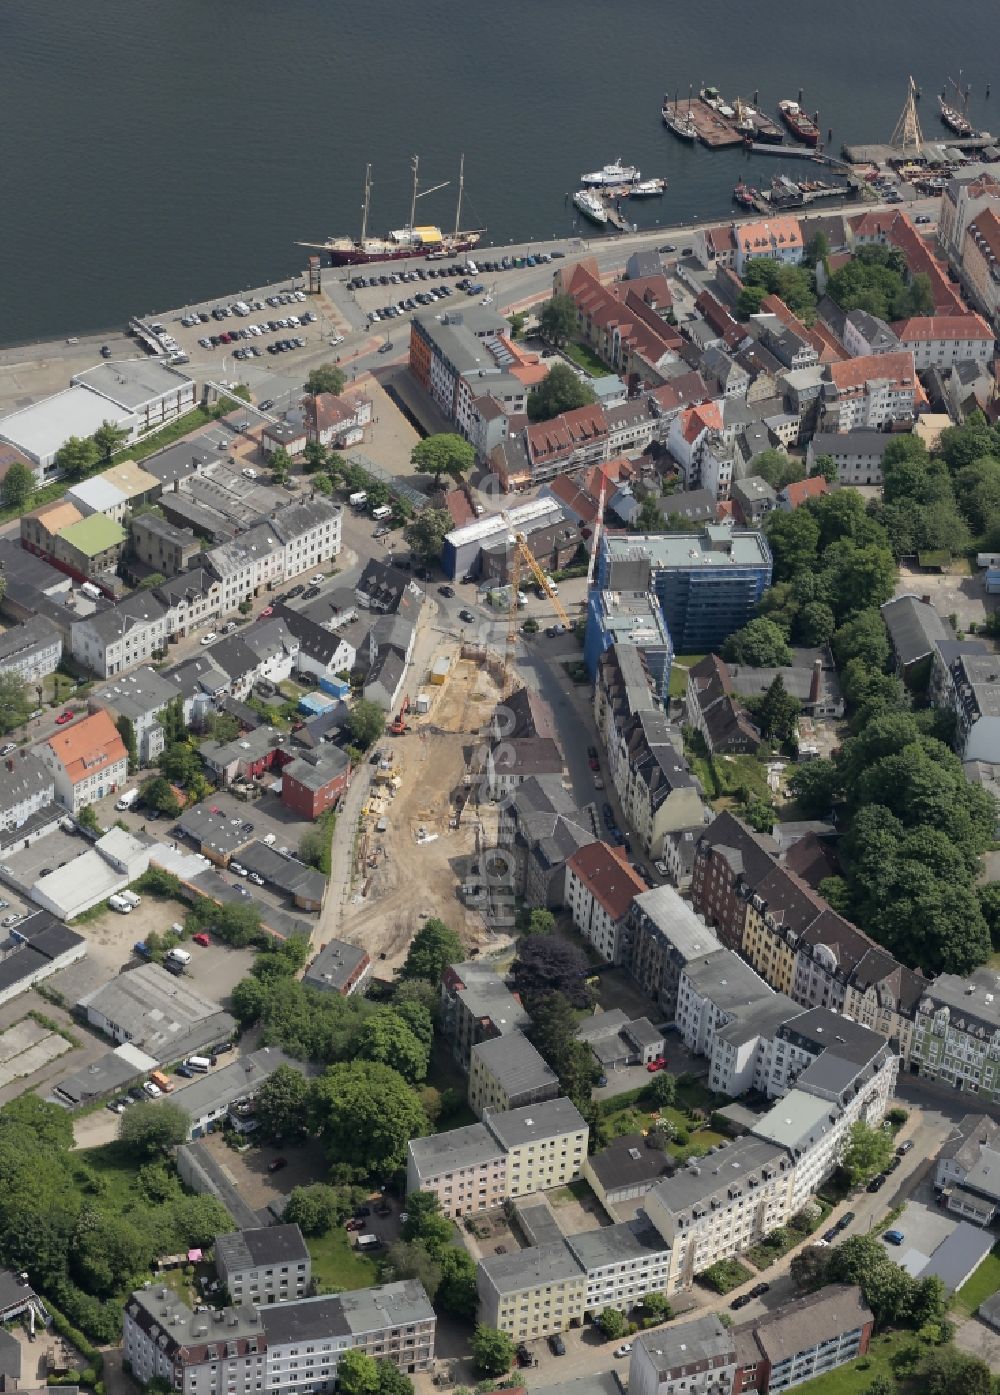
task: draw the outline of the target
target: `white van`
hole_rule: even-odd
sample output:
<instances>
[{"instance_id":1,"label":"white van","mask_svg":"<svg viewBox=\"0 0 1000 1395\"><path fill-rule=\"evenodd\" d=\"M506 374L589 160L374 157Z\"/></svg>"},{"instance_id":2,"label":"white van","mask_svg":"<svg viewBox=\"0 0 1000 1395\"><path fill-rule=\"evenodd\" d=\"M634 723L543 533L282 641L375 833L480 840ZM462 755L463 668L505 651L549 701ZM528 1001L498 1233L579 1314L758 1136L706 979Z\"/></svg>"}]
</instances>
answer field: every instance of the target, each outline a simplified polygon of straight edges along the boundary
<instances>
[{"instance_id":1,"label":"white van","mask_svg":"<svg viewBox=\"0 0 1000 1395\"><path fill-rule=\"evenodd\" d=\"M392 506L388 505L383 505L374 509L372 513L372 518L377 521L381 521L390 518L393 512Z\"/></svg>"},{"instance_id":2,"label":"white van","mask_svg":"<svg viewBox=\"0 0 1000 1395\"><path fill-rule=\"evenodd\" d=\"M130 890L124 890L118 894L121 900L124 900L134 908L141 904L141 897Z\"/></svg>"},{"instance_id":3,"label":"white van","mask_svg":"<svg viewBox=\"0 0 1000 1395\"><path fill-rule=\"evenodd\" d=\"M188 951L178 948L171 948L164 957L184 966L189 964L192 956Z\"/></svg>"},{"instance_id":4,"label":"white van","mask_svg":"<svg viewBox=\"0 0 1000 1395\"><path fill-rule=\"evenodd\" d=\"M367 503L367 495L366 491L358 491L349 495L349 503L351 507L356 509L361 508Z\"/></svg>"},{"instance_id":5,"label":"white van","mask_svg":"<svg viewBox=\"0 0 1000 1395\"><path fill-rule=\"evenodd\" d=\"M191 1056L185 1061L185 1065L193 1071L200 1073L207 1073L211 1066L211 1062L209 1058L198 1056Z\"/></svg>"},{"instance_id":6,"label":"white van","mask_svg":"<svg viewBox=\"0 0 1000 1395\"><path fill-rule=\"evenodd\" d=\"M133 909L132 904L119 895L112 895L108 900L108 905L117 912L124 914L129 914Z\"/></svg>"},{"instance_id":7,"label":"white van","mask_svg":"<svg viewBox=\"0 0 1000 1395\"><path fill-rule=\"evenodd\" d=\"M140 798L140 790L136 787L124 793L116 802L115 807L116 811L126 811L133 808Z\"/></svg>"}]
</instances>

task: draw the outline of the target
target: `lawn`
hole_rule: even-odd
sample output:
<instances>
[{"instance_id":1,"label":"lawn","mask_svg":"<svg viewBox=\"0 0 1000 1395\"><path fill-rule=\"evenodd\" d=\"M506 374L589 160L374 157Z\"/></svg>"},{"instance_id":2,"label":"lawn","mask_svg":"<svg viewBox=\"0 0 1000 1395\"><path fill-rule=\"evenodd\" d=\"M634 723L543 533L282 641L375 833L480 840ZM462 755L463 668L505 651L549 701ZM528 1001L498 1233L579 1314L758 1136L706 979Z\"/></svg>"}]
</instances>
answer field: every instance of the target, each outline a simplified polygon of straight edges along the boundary
<instances>
[{"instance_id":1,"label":"lawn","mask_svg":"<svg viewBox=\"0 0 1000 1395\"><path fill-rule=\"evenodd\" d=\"M718 1262L694 1277L697 1282L721 1294L726 1294L753 1278L753 1272L734 1257Z\"/></svg>"},{"instance_id":2,"label":"lawn","mask_svg":"<svg viewBox=\"0 0 1000 1395\"><path fill-rule=\"evenodd\" d=\"M765 801L771 800L765 765L754 757L747 755L712 757L688 753L692 771L701 782L710 801L718 807L726 807L736 800L744 790Z\"/></svg>"},{"instance_id":3,"label":"lawn","mask_svg":"<svg viewBox=\"0 0 1000 1395\"><path fill-rule=\"evenodd\" d=\"M670 697L683 697L686 692L688 677L688 671L702 659L705 655L686 655L684 656L675 656L671 669L668 692Z\"/></svg>"},{"instance_id":4,"label":"lawn","mask_svg":"<svg viewBox=\"0 0 1000 1395\"><path fill-rule=\"evenodd\" d=\"M973 1315L981 1304L1000 1289L1000 1245L999 1243L987 1257L973 1276L954 1294L954 1303L968 1315Z\"/></svg>"},{"instance_id":5,"label":"lawn","mask_svg":"<svg viewBox=\"0 0 1000 1395\"><path fill-rule=\"evenodd\" d=\"M677 1087L678 1105L657 1108L642 1098L644 1091L631 1092L615 1101L616 1107L601 1118L610 1139L632 1133L646 1133L659 1121L668 1122L676 1130L683 1130L687 1139L682 1143L670 1143L669 1155L682 1162L692 1157L704 1156L713 1146L726 1141L723 1135L706 1126L700 1126L685 1113L686 1108L711 1108L712 1094L696 1083Z\"/></svg>"},{"instance_id":6,"label":"lawn","mask_svg":"<svg viewBox=\"0 0 1000 1395\"><path fill-rule=\"evenodd\" d=\"M322 1236L308 1238L307 1242L312 1260L314 1278L324 1291L331 1291L357 1289L376 1284L378 1275L377 1265L371 1258L361 1255L351 1247L351 1235L341 1226L336 1226Z\"/></svg>"},{"instance_id":7,"label":"lawn","mask_svg":"<svg viewBox=\"0 0 1000 1395\"><path fill-rule=\"evenodd\" d=\"M563 347L563 353L592 377L600 377L608 375L611 371L603 361L585 345L581 343L569 343Z\"/></svg>"},{"instance_id":8,"label":"lawn","mask_svg":"<svg viewBox=\"0 0 1000 1395\"><path fill-rule=\"evenodd\" d=\"M891 1364L892 1357L903 1347L913 1342L915 1338L912 1332L900 1331L878 1335L872 1339L868 1353L831 1371L795 1386L798 1395L858 1395L870 1385L876 1376L888 1377L894 1389L898 1383Z\"/></svg>"}]
</instances>

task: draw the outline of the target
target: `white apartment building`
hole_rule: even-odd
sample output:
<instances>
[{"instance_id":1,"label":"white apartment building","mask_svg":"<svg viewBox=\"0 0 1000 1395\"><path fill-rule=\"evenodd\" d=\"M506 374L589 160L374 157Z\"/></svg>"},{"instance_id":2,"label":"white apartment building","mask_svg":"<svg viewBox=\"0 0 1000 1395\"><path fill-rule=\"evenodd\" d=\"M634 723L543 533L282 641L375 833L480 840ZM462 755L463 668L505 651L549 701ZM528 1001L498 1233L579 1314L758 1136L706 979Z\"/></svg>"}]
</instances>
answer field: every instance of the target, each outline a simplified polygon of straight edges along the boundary
<instances>
[{"instance_id":1,"label":"white apartment building","mask_svg":"<svg viewBox=\"0 0 1000 1395\"><path fill-rule=\"evenodd\" d=\"M486 1113L484 1121L507 1155L507 1187L509 1196L516 1197L567 1184L580 1176L588 1145L589 1127L569 1098L562 1097L497 1114Z\"/></svg>"},{"instance_id":2,"label":"white apartment building","mask_svg":"<svg viewBox=\"0 0 1000 1395\"><path fill-rule=\"evenodd\" d=\"M311 1276L311 1257L298 1225L290 1224L243 1230L216 1237L215 1248L216 1269L235 1304L251 1303L258 1306L304 1298L308 1292Z\"/></svg>"},{"instance_id":3,"label":"white apartment building","mask_svg":"<svg viewBox=\"0 0 1000 1395\"><path fill-rule=\"evenodd\" d=\"M633 1341L628 1384L630 1395L731 1395L737 1370L737 1357L732 1334L713 1312L659 1331L643 1334Z\"/></svg>"},{"instance_id":4,"label":"white apartment building","mask_svg":"<svg viewBox=\"0 0 1000 1395\"><path fill-rule=\"evenodd\" d=\"M127 754L120 735L107 712L101 710L61 728L36 748L37 755L53 778L56 800L73 814L120 788L127 780Z\"/></svg>"},{"instance_id":5,"label":"white apartment building","mask_svg":"<svg viewBox=\"0 0 1000 1395\"><path fill-rule=\"evenodd\" d=\"M894 421L912 419L917 388L913 354L907 350L902 352L859 357L827 365L828 382L823 391L824 409L837 412L837 430L880 429Z\"/></svg>"},{"instance_id":6,"label":"white apartment building","mask_svg":"<svg viewBox=\"0 0 1000 1395\"><path fill-rule=\"evenodd\" d=\"M607 963L621 963L623 955L623 931L633 898L648 888L629 863L623 849L613 848L602 842L594 842L578 850L567 860L565 898L572 915L574 925L598 951Z\"/></svg>"},{"instance_id":7,"label":"white apartment building","mask_svg":"<svg viewBox=\"0 0 1000 1395\"><path fill-rule=\"evenodd\" d=\"M305 503L293 503L276 513L270 524L284 546L284 579L290 579L337 556L341 550L342 512L340 506L318 496Z\"/></svg>"},{"instance_id":8,"label":"white apartment building","mask_svg":"<svg viewBox=\"0 0 1000 1395\"><path fill-rule=\"evenodd\" d=\"M37 810L54 801L55 787L53 774L33 751L22 749L0 761L0 830L4 831L21 827Z\"/></svg>"},{"instance_id":9,"label":"white apartment building","mask_svg":"<svg viewBox=\"0 0 1000 1395\"><path fill-rule=\"evenodd\" d=\"M165 650L168 636L167 608L152 590L137 591L116 605L73 623L70 629L70 646L73 657L99 676L109 678L151 661L160 650Z\"/></svg>"},{"instance_id":10,"label":"white apartment building","mask_svg":"<svg viewBox=\"0 0 1000 1395\"><path fill-rule=\"evenodd\" d=\"M735 1256L789 1219L795 1167L785 1148L748 1135L703 1158L691 1161L672 1177L660 1182L645 1196L644 1210L670 1251L666 1290L668 1296L690 1285L697 1274L717 1261Z\"/></svg>"},{"instance_id":11,"label":"white apartment building","mask_svg":"<svg viewBox=\"0 0 1000 1395\"><path fill-rule=\"evenodd\" d=\"M582 1322L587 1302L587 1274L564 1240L503 1255L492 1254L480 1261L477 1272L480 1322L504 1332L518 1342L562 1332Z\"/></svg>"},{"instance_id":12,"label":"white apartment building","mask_svg":"<svg viewBox=\"0 0 1000 1395\"><path fill-rule=\"evenodd\" d=\"M585 1313L594 1316L609 1306L628 1313L648 1293L663 1293L666 1288L669 1265L669 1250L657 1232L643 1220L596 1229L568 1237L566 1243L586 1273Z\"/></svg>"},{"instance_id":13,"label":"white apartment building","mask_svg":"<svg viewBox=\"0 0 1000 1395\"><path fill-rule=\"evenodd\" d=\"M33 615L24 624L11 627L0 638L0 673L14 675L22 681L28 683L34 682L55 671L62 656L62 636L55 624L45 616Z\"/></svg>"},{"instance_id":14,"label":"white apartment building","mask_svg":"<svg viewBox=\"0 0 1000 1395\"><path fill-rule=\"evenodd\" d=\"M687 1049L711 1058L716 1033L736 1016L753 1004L773 997L773 990L733 951L721 948L685 965L680 972L676 1021Z\"/></svg>"},{"instance_id":15,"label":"white apartment building","mask_svg":"<svg viewBox=\"0 0 1000 1395\"><path fill-rule=\"evenodd\" d=\"M960 362L974 361L985 367L993 358L995 347L994 332L979 314L970 313L965 315L916 317L899 323L894 326L902 346L913 353L915 368L920 371L933 367L946 368Z\"/></svg>"},{"instance_id":16,"label":"white apartment building","mask_svg":"<svg viewBox=\"0 0 1000 1395\"><path fill-rule=\"evenodd\" d=\"M305 1395L335 1389L338 1363L345 1350L357 1348L377 1359L391 1360L404 1374L428 1369L433 1363L436 1319L421 1283L410 1280L369 1289L270 1304L261 1309L248 1304L194 1314L162 1284L136 1290L124 1305L123 1355L142 1384L159 1377L180 1395L257 1395L262 1390L272 1395Z\"/></svg>"},{"instance_id":17,"label":"white apartment building","mask_svg":"<svg viewBox=\"0 0 1000 1395\"><path fill-rule=\"evenodd\" d=\"M955 1090L968 1090L994 1102L1000 1100L1000 973L981 967L964 976L947 974L939 976L928 984L918 1006L911 1055L911 1065L917 1063L920 1074L942 1081Z\"/></svg>"},{"instance_id":18,"label":"white apartment building","mask_svg":"<svg viewBox=\"0 0 1000 1395\"><path fill-rule=\"evenodd\" d=\"M507 1153L486 1125L480 1123L409 1141L407 1173L407 1195L417 1191L433 1192L438 1198L442 1213L452 1219L501 1205L507 1196Z\"/></svg>"}]
</instances>

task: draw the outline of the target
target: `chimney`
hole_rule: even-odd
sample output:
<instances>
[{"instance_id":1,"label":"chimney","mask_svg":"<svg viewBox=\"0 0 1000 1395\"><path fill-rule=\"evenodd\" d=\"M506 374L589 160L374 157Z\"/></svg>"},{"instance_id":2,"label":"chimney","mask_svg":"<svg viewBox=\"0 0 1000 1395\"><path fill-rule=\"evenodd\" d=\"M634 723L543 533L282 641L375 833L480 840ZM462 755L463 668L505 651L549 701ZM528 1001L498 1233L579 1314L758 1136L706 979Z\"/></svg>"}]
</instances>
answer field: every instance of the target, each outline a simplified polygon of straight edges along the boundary
<instances>
[{"instance_id":1,"label":"chimney","mask_svg":"<svg viewBox=\"0 0 1000 1395\"><path fill-rule=\"evenodd\" d=\"M818 657L814 662L814 664L809 693L809 701L810 705L814 705L818 702L821 688L822 670L822 660Z\"/></svg>"}]
</instances>

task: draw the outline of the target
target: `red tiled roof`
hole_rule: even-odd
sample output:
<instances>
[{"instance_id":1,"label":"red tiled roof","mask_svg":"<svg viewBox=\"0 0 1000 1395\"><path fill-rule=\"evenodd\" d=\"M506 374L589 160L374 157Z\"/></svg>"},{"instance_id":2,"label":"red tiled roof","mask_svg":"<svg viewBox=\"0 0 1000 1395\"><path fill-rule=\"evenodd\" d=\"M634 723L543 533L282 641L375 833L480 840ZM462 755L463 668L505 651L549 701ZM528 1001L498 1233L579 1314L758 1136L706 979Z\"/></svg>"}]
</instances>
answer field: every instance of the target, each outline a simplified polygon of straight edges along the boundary
<instances>
[{"instance_id":1,"label":"red tiled roof","mask_svg":"<svg viewBox=\"0 0 1000 1395\"><path fill-rule=\"evenodd\" d=\"M561 474L549 483L548 488L551 494L557 498L561 504L570 510L584 523L590 525L596 521L598 509L597 503L586 490L582 488L567 475Z\"/></svg>"},{"instance_id":2,"label":"red tiled roof","mask_svg":"<svg viewBox=\"0 0 1000 1395\"><path fill-rule=\"evenodd\" d=\"M107 711L102 709L56 732L48 738L46 743L64 768L70 780L74 785L125 759L126 753L122 739Z\"/></svg>"},{"instance_id":3,"label":"red tiled roof","mask_svg":"<svg viewBox=\"0 0 1000 1395\"><path fill-rule=\"evenodd\" d=\"M971 312L964 315L951 315L916 317L895 323L891 327L901 342L925 342L933 340L969 340L992 341L996 336L980 315Z\"/></svg>"},{"instance_id":4,"label":"red tiled roof","mask_svg":"<svg viewBox=\"0 0 1000 1395\"><path fill-rule=\"evenodd\" d=\"M614 921L622 920L635 897L648 889L647 885L629 864L623 848L613 848L602 842L595 842L580 849L568 859L567 865Z\"/></svg>"},{"instance_id":5,"label":"red tiled roof","mask_svg":"<svg viewBox=\"0 0 1000 1395\"><path fill-rule=\"evenodd\" d=\"M661 298L665 288L667 299L659 302L670 306L669 289L661 277L646 278L638 282L621 282L605 287L597 277L596 268L579 264L563 280L564 286L582 314L590 319L594 326L605 332L617 332L626 346L651 362L656 362L666 353L674 351L681 341L676 331L657 315L641 294L641 287L663 284L660 291Z\"/></svg>"},{"instance_id":6,"label":"red tiled roof","mask_svg":"<svg viewBox=\"0 0 1000 1395\"><path fill-rule=\"evenodd\" d=\"M446 495L444 502L456 528L474 522L476 516L462 488L451 489Z\"/></svg>"},{"instance_id":7,"label":"red tiled roof","mask_svg":"<svg viewBox=\"0 0 1000 1395\"><path fill-rule=\"evenodd\" d=\"M906 351L882 355L866 355L829 365L830 381L842 392L852 392L863 388L867 382L887 379L914 389L916 384L912 352Z\"/></svg>"},{"instance_id":8,"label":"red tiled roof","mask_svg":"<svg viewBox=\"0 0 1000 1395\"><path fill-rule=\"evenodd\" d=\"M985 244L985 251L996 261L1000 261L1000 220L991 207L983 210L967 228L966 236L980 244Z\"/></svg>"},{"instance_id":9,"label":"red tiled roof","mask_svg":"<svg viewBox=\"0 0 1000 1395\"><path fill-rule=\"evenodd\" d=\"M797 218L790 216L784 216L738 226L735 230L736 238L745 255L752 256L758 253L765 253L774 245L785 247L803 247L803 239L800 225Z\"/></svg>"},{"instance_id":10,"label":"red tiled roof","mask_svg":"<svg viewBox=\"0 0 1000 1395\"><path fill-rule=\"evenodd\" d=\"M547 460L560 455L570 456L577 446L607 436L607 423L604 409L598 405L589 405L575 409L549 421L530 425L527 430L528 451L532 461Z\"/></svg>"},{"instance_id":11,"label":"red tiled roof","mask_svg":"<svg viewBox=\"0 0 1000 1395\"><path fill-rule=\"evenodd\" d=\"M791 483L780 492L787 500L792 509L798 508L809 499L819 497L829 492L830 486L823 475L814 475L803 480Z\"/></svg>"},{"instance_id":12,"label":"red tiled roof","mask_svg":"<svg viewBox=\"0 0 1000 1395\"><path fill-rule=\"evenodd\" d=\"M723 422L717 403L709 401L687 409L681 415L682 433L688 444L694 444L705 431L723 431Z\"/></svg>"},{"instance_id":13,"label":"red tiled roof","mask_svg":"<svg viewBox=\"0 0 1000 1395\"><path fill-rule=\"evenodd\" d=\"M699 374L694 371L672 380L653 390L650 395L664 412L672 412L696 402L705 401L709 396L708 388Z\"/></svg>"}]
</instances>

